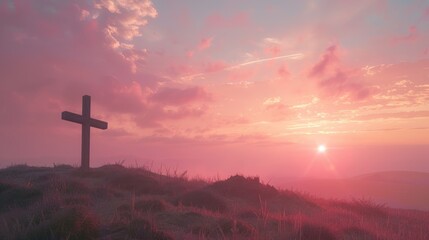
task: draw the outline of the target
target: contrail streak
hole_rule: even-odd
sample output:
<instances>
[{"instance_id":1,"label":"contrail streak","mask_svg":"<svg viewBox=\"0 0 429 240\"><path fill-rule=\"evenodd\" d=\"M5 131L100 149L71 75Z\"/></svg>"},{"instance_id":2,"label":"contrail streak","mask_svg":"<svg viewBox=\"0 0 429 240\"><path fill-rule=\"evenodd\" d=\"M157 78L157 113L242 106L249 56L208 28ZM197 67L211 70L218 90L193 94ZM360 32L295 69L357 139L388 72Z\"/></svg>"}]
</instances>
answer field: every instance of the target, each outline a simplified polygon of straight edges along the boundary
<instances>
[{"instance_id":1,"label":"contrail streak","mask_svg":"<svg viewBox=\"0 0 429 240\"><path fill-rule=\"evenodd\" d=\"M228 67L222 70L230 70L239 68L245 66L259 63L276 60L281 59L293 59L293 60L297 59L301 59L304 55L302 53L298 53L296 54L292 54L275 57L269 58L260 59L247 62L235 65L235 66Z\"/></svg>"},{"instance_id":2,"label":"contrail streak","mask_svg":"<svg viewBox=\"0 0 429 240\"><path fill-rule=\"evenodd\" d=\"M292 54L268 58L259 59L247 62L242 63L232 66L223 68L215 72L223 71L227 71L231 70L236 69L250 65L255 64L271 61L282 59L292 59L290 60L302 59L305 55L301 53L294 53L296 54ZM187 79L191 79L195 77L203 76L210 73L214 73L212 72L208 72L206 73L199 73L191 75L181 77L181 79L185 80Z\"/></svg>"}]
</instances>

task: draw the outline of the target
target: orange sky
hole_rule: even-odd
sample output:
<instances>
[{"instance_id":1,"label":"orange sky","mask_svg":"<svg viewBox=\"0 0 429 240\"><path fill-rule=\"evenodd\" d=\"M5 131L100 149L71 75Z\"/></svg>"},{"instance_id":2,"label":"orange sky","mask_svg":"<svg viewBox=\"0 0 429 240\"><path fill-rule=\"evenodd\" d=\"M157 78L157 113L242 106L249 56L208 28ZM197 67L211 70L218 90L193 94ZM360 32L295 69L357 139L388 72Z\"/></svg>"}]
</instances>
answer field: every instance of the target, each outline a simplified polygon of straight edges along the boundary
<instances>
[{"instance_id":1,"label":"orange sky","mask_svg":"<svg viewBox=\"0 0 429 240\"><path fill-rule=\"evenodd\" d=\"M20 1L9 0L0 2L0 162L2 166L19 163L34 165L79 164L80 150L80 126L60 120L61 111L80 112L82 94L92 95L92 115L110 123L107 131L92 129L92 166L123 161L127 165L146 165L158 170L161 165L170 169L188 170L193 175L213 176L240 173L258 175L268 178L294 176L324 177L349 176L373 171L396 170L429 171L429 22L429 3L425 1L338 1L298 1L283 3L276 1L219 1L215 4L192 1L169 2L157 1L112 0L41 3L37 1ZM324 154L317 154L318 144L325 144L329 150Z\"/></svg>"}]
</instances>

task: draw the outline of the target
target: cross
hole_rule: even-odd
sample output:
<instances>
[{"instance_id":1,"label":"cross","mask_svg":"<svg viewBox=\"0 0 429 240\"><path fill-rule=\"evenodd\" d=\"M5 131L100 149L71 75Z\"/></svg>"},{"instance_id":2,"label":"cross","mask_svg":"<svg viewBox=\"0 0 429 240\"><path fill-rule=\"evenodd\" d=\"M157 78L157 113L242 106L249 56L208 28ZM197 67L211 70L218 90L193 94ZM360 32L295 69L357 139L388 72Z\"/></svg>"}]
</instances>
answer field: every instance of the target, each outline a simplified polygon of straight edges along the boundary
<instances>
[{"instance_id":1,"label":"cross","mask_svg":"<svg viewBox=\"0 0 429 240\"><path fill-rule=\"evenodd\" d=\"M81 159L81 169L89 169L90 149L90 127L93 127L105 130L108 126L108 123L106 122L91 118L90 110L91 106L91 97L85 94L82 98L82 115L76 114L71 112L65 111L62 112L62 119L65 120L77 123L82 125L82 136Z\"/></svg>"}]
</instances>

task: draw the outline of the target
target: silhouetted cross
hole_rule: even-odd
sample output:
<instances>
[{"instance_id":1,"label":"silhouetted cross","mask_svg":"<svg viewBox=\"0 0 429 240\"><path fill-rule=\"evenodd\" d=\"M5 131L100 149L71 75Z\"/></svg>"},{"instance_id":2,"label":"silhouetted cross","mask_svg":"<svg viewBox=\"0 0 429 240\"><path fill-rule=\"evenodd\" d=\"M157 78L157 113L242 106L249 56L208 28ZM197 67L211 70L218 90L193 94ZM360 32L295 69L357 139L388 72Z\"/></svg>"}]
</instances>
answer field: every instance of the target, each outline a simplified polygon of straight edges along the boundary
<instances>
[{"instance_id":1,"label":"silhouetted cross","mask_svg":"<svg viewBox=\"0 0 429 240\"><path fill-rule=\"evenodd\" d=\"M91 97L87 95L84 95L82 105L82 116L71 112L65 111L62 112L62 119L65 120L81 124L82 126L82 137L81 160L81 169L89 169L90 147L90 127L93 127L101 129L107 129L109 123L91 118L90 110L91 106Z\"/></svg>"}]
</instances>

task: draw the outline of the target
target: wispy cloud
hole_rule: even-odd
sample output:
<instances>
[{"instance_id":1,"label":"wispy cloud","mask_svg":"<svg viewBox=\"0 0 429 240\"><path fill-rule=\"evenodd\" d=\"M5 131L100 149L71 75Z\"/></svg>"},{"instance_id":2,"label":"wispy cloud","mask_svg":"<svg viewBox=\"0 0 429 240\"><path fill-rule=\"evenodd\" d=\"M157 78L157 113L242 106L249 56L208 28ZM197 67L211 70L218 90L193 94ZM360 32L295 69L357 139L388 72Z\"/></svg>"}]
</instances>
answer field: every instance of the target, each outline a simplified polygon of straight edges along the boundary
<instances>
[{"instance_id":1,"label":"wispy cloud","mask_svg":"<svg viewBox=\"0 0 429 240\"><path fill-rule=\"evenodd\" d=\"M302 59L304 56L304 54L300 53L295 53L297 54L292 54L275 57L259 59L247 62L241 63L227 68L224 70L230 70L240 68L246 66L260 63L277 60L282 59L288 59L295 60Z\"/></svg>"},{"instance_id":2,"label":"wispy cloud","mask_svg":"<svg viewBox=\"0 0 429 240\"><path fill-rule=\"evenodd\" d=\"M222 68L215 72L224 71L228 71L237 69L251 65L272 61L283 59L296 60L302 59L305 55L301 53L293 53L295 54L291 54L280 56L268 58L263 58L245 62L241 63L231 66ZM190 75L181 77L181 80L190 80L196 77L202 77L208 74L213 73L213 71L209 72L203 72Z\"/></svg>"}]
</instances>

